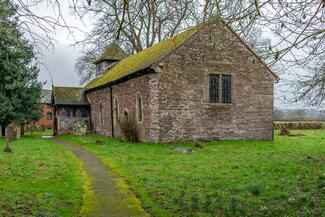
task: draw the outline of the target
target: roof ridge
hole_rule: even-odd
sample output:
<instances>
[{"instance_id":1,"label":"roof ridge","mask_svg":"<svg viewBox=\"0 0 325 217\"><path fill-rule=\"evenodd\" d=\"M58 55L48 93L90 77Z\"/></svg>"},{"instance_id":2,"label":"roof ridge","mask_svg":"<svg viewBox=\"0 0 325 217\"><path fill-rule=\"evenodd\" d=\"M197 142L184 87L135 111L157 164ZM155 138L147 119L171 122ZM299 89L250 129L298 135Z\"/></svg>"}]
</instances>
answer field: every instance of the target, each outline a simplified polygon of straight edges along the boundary
<instances>
[{"instance_id":1,"label":"roof ridge","mask_svg":"<svg viewBox=\"0 0 325 217\"><path fill-rule=\"evenodd\" d=\"M213 22L221 22L247 47L249 51L253 53L256 57L268 70L271 74L277 78L277 76L266 64L243 40L223 19L218 17L216 18L210 19L193 27L187 29L174 36L163 40L146 49L125 58L120 61L114 66L108 70L102 75L99 77L92 79L89 83L84 86L85 89L90 89L102 86L111 82L119 79L146 68L158 62L165 58L174 51L180 47L189 39L203 27Z\"/></svg>"},{"instance_id":2,"label":"roof ridge","mask_svg":"<svg viewBox=\"0 0 325 217\"><path fill-rule=\"evenodd\" d=\"M90 89L97 87L118 79L127 75L145 68L159 61L181 45L187 40L195 33L196 33L198 29L202 27L204 23L196 26L183 31L176 35L161 41L148 48L128 57L124 58L113 67L107 71L101 76L93 79L84 87ZM134 63L135 60L141 62L137 67ZM130 67L129 68L120 66L124 64ZM148 59L146 62L146 58Z\"/></svg>"},{"instance_id":3,"label":"roof ridge","mask_svg":"<svg viewBox=\"0 0 325 217\"><path fill-rule=\"evenodd\" d=\"M53 87L53 91L52 94L54 98L54 104L69 105L87 105L89 104L84 94L85 88L79 87L61 87L55 86L57 87Z\"/></svg>"},{"instance_id":4,"label":"roof ridge","mask_svg":"<svg viewBox=\"0 0 325 217\"><path fill-rule=\"evenodd\" d=\"M279 76L274 72L273 71L265 62L262 58L262 57L257 54L239 35L231 26L222 19L220 19L223 24L231 31L244 46L259 60L257 61L260 61L274 77L279 80Z\"/></svg>"}]
</instances>

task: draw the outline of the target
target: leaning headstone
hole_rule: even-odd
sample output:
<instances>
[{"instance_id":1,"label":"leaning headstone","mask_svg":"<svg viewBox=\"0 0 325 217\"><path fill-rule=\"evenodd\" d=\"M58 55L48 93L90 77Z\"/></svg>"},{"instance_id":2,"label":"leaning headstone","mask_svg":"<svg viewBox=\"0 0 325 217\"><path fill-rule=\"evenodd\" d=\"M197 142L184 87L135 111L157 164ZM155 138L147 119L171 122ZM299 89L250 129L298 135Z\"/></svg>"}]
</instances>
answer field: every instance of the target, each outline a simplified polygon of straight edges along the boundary
<instances>
[{"instance_id":1,"label":"leaning headstone","mask_svg":"<svg viewBox=\"0 0 325 217\"><path fill-rule=\"evenodd\" d=\"M79 136L84 135L85 135L87 130L87 126L83 124L82 124L79 122L78 122L74 124L73 127L73 135Z\"/></svg>"},{"instance_id":2,"label":"leaning headstone","mask_svg":"<svg viewBox=\"0 0 325 217\"><path fill-rule=\"evenodd\" d=\"M17 138L17 131L15 126L13 125L9 125L6 130L6 145L4 149L4 152L11 153L12 153L12 151L10 147L9 148L9 143L16 140Z\"/></svg>"},{"instance_id":3,"label":"leaning headstone","mask_svg":"<svg viewBox=\"0 0 325 217\"><path fill-rule=\"evenodd\" d=\"M9 142L15 141L17 138L17 130L15 126L13 125L9 125L6 130L7 131L6 133L6 137Z\"/></svg>"},{"instance_id":4,"label":"leaning headstone","mask_svg":"<svg viewBox=\"0 0 325 217\"><path fill-rule=\"evenodd\" d=\"M22 126L20 122L18 121L16 121L12 123L12 126L15 127L16 133L16 139L20 139L21 135L21 126Z\"/></svg>"}]
</instances>

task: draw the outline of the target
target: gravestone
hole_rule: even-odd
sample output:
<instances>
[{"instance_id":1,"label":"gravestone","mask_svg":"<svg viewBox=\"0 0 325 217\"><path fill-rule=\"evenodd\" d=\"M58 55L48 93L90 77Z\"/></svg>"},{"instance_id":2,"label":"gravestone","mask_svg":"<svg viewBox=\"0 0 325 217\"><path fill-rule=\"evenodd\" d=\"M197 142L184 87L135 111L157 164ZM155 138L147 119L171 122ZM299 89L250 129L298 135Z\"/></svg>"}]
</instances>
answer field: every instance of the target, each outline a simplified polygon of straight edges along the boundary
<instances>
[{"instance_id":1,"label":"gravestone","mask_svg":"<svg viewBox=\"0 0 325 217\"><path fill-rule=\"evenodd\" d=\"M9 125L6 130L6 138L8 141L9 142L15 141L17 138L17 130L15 126L13 125Z\"/></svg>"},{"instance_id":2,"label":"gravestone","mask_svg":"<svg viewBox=\"0 0 325 217\"><path fill-rule=\"evenodd\" d=\"M9 125L6 130L6 145L4 149L4 152L11 153L12 153L12 151L10 147L9 148L9 143L16 140L17 138L17 130L15 126L13 125Z\"/></svg>"}]
</instances>

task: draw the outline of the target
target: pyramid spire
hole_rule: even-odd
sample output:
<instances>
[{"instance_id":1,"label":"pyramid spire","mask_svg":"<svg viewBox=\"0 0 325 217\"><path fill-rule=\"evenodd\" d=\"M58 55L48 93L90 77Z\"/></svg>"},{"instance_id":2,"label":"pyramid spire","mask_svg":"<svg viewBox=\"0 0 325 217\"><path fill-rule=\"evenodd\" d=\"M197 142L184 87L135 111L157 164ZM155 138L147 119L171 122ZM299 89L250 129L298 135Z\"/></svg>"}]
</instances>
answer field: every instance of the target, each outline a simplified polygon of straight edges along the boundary
<instances>
[{"instance_id":1,"label":"pyramid spire","mask_svg":"<svg viewBox=\"0 0 325 217\"><path fill-rule=\"evenodd\" d=\"M113 43L106 47L103 53L95 62L95 64L96 64L104 60L120 60L128 56L127 53L116 44L114 43Z\"/></svg>"}]
</instances>

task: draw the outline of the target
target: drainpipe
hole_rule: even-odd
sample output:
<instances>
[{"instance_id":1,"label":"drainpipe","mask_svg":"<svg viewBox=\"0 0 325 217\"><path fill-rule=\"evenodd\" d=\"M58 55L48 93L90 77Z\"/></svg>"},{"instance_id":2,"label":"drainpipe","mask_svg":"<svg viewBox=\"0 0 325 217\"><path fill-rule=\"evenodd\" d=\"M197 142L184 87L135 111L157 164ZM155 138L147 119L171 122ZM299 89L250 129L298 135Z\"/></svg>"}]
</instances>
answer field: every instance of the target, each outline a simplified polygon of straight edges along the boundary
<instances>
[{"instance_id":1,"label":"drainpipe","mask_svg":"<svg viewBox=\"0 0 325 217\"><path fill-rule=\"evenodd\" d=\"M115 137L114 132L114 122L113 107L113 103L112 92L112 88L111 86L109 87L110 91L110 100L111 116L111 126L112 132L111 132L112 134L113 139Z\"/></svg>"}]
</instances>

